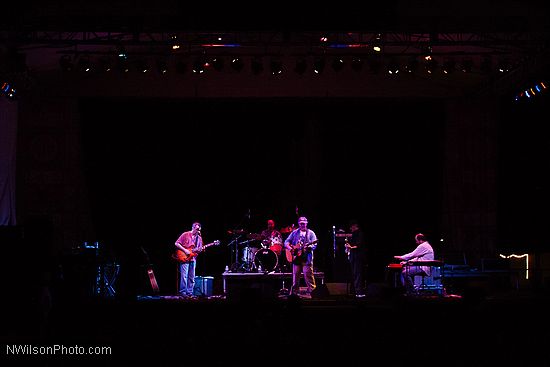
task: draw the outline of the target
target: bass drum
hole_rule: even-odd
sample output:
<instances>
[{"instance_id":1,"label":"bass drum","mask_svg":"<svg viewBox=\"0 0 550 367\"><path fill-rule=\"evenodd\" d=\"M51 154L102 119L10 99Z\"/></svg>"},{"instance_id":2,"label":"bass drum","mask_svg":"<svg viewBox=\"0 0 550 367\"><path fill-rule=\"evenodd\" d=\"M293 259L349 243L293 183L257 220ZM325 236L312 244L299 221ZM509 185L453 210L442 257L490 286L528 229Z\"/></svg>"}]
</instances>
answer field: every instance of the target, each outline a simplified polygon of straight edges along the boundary
<instances>
[{"instance_id":1,"label":"bass drum","mask_svg":"<svg viewBox=\"0 0 550 367\"><path fill-rule=\"evenodd\" d=\"M254 263L259 271L269 272L274 271L278 264L278 258L276 254L272 250L268 249L259 249L256 253L254 257Z\"/></svg>"},{"instance_id":2,"label":"bass drum","mask_svg":"<svg viewBox=\"0 0 550 367\"><path fill-rule=\"evenodd\" d=\"M270 245L269 249L275 252L278 257L279 255L280 257L283 246L282 238L279 236L273 236L270 241Z\"/></svg>"}]
</instances>

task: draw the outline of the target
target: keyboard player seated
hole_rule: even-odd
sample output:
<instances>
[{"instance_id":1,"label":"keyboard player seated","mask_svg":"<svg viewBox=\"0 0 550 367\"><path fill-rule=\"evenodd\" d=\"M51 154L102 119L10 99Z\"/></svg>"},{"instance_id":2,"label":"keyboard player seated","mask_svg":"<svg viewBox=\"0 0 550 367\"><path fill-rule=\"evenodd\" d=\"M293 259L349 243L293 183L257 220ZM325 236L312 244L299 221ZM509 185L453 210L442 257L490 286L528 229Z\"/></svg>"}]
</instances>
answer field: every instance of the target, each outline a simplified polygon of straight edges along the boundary
<instances>
[{"instance_id":1,"label":"keyboard player seated","mask_svg":"<svg viewBox=\"0 0 550 367\"><path fill-rule=\"evenodd\" d=\"M415 240L417 247L412 252L402 255L397 255L393 257L399 261L402 266L401 273L401 283L404 288L406 293L411 293L414 289L414 275L425 276L430 276L431 267L426 265L414 265L415 262L432 261L434 260L434 252L432 247L427 240L425 235L419 233L415 235Z\"/></svg>"}]
</instances>

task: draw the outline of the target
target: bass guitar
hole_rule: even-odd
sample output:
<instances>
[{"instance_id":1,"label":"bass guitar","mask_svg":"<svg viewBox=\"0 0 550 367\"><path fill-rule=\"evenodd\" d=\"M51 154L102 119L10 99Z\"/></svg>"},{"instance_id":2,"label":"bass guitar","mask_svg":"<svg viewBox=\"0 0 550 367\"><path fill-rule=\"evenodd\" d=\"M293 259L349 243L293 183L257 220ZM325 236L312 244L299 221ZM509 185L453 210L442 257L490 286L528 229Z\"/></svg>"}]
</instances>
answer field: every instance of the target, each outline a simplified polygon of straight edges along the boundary
<instances>
[{"instance_id":1,"label":"bass guitar","mask_svg":"<svg viewBox=\"0 0 550 367\"><path fill-rule=\"evenodd\" d=\"M318 242L319 241L318 239L313 241L304 243L300 242L294 245L291 245L292 249L290 250L286 249L285 253L287 261L292 263L293 262L297 259L301 257L305 251L306 250Z\"/></svg>"},{"instance_id":2,"label":"bass guitar","mask_svg":"<svg viewBox=\"0 0 550 367\"><path fill-rule=\"evenodd\" d=\"M347 237L345 239L345 253L349 261L350 257L351 249L356 249L357 247L350 244Z\"/></svg>"},{"instance_id":3,"label":"bass guitar","mask_svg":"<svg viewBox=\"0 0 550 367\"><path fill-rule=\"evenodd\" d=\"M189 250L192 251L188 254L187 254L183 251L179 249L177 249L173 256L174 259L179 262L188 262L194 259L201 252L212 246L216 246L220 244L220 240L217 240L205 245L204 245L200 250L196 251Z\"/></svg>"}]
</instances>

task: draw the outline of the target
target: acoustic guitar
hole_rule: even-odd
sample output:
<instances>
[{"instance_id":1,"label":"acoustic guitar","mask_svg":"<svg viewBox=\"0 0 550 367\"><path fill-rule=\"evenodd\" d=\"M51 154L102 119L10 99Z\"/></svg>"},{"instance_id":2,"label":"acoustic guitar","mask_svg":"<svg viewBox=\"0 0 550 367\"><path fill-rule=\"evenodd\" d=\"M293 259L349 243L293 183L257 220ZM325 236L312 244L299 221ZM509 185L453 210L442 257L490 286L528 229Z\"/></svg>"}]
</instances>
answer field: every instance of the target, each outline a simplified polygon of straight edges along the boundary
<instances>
[{"instance_id":1,"label":"acoustic guitar","mask_svg":"<svg viewBox=\"0 0 550 367\"><path fill-rule=\"evenodd\" d=\"M147 271L152 289L154 293L159 293L159 289L157 281L153 271L152 267L149 266L147 270Z\"/></svg>"},{"instance_id":2,"label":"acoustic guitar","mask_svg":"<svg viewBox=\"0 0 550 367\"><path fill-rule=\"evenodd\" d=\"M216 246L220 244L220 240L217 240L203 246L202 246L201 250L193 252L192 249L189 255L187 254L183 251L179 249L176 249L176 251L173 255L173 257L176 261L181 262L188 262L194 259L201 252L212 246Z\"/></svg>"},{"instance_id":3,"label":"acoustic guitar","mask_svg":"<svg viewBox=\"0 0 550 367\"><path fill-rule=\"evenodd\" d=\"M159 288L153 269L149 256L147 252L143 246L140 246L141 249L144 255L146 263L145 265L147 273L151 286L152 289L154 293L159 293Z\"/></svg>"},{"instance_id":4,"label":"acoustic guitar","mask_svg":"<svg viewBox=\"0 0 550 367\"><path fill-rule=\"evenodd\" d=\"M302 243L301 241L294 245L291 245L291 250L286 249L285 253L287 261L292 263L294 261L302 256L306 250L318 242L319 241L318 239L310 242Z\"/></svg>"}]
</instances>

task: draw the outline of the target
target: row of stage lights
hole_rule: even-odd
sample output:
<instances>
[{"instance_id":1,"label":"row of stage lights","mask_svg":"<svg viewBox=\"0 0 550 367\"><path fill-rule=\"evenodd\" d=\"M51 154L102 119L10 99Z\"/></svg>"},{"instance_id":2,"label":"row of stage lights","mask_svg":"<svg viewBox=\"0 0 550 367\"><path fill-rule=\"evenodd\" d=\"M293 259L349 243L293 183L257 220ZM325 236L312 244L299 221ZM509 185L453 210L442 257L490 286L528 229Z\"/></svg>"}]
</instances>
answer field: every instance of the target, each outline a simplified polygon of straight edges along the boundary
<instances>
[{"instance_id":1,"label":"row of stage lights","mask_svg":"<svg viewBox=\"0 0 550 367\"><path fill-rule=\"evenodd\" d=\"M15 100L17 96L17 91L12 83L8 82L9 81L4 81L0 83L1 86L0 93L8 99L11 100Z\"/></svg>"},{"instance_id":2,"label":"row of stage lights","mask_svg":"<svg viewBox=\"0 0 550 367\"><path fill-rule=\"evenodd\" d=\"M541 96L547 92L547 86L545 82L541 81L537 83L527 87L528 88L523 89L518 93L515 96L515 101L527 100L531 100Z\"/></svg>"},{"instance_id":3,"label":"row of stage lights","mask_svg":"<svg viewBox=\"0 0 550 367\"><path fill-rule=\"evenodd\" d=\"M445 74L450 74L456 71L467 73L473 72L475 66L472 58L466 58L457 63L454 58L445 58L441 64L433 56L418 57L412 56L405 62L401 62L389 57L386 62L380 57L366 57L354 56L342 57L338 56L330 58L319 56L313 57L313 61L308 61L309 57L296 57L292 71L300 75L304 74L309 70L316 74L323 74L328 64L335 73L342 70L348 65L353 71L358 72L362 71L365 64L374 75L384 72L393 76L401 72L410 73L417 72L421 65L428 74L439 72ZM128 54L120 54L115 58L103 55L93 60L89 54L73 55L66 54L61 57L60 66L62 71L97 72L104 72L117 71L125 73L132 72L147 73L155 70L160 74L167 74L171 69L167 58L161 57L156 57L152 66L144 56L129 60ZM196 74L202 74L210 70L222 71L228 61L229 67L236 72L243 71L247 63L251 72L255 75L263 73L265 68L263 57L254 56L246 63L243 57L216 56L208 58L204 56L197 56L191 64L191 71ZM515 66L506 60L501 60L498 65L494 66L490 57L485 57L480 62L477 70L481 73L490 73L495 72L506 73ZM285 73L285 66L281 58L271 57L268 64L268 72L273 75L279 75ZM185 59L177 59L174 66L177 73L186 73L188 65Z\"/></svg>"}]
</instances>

